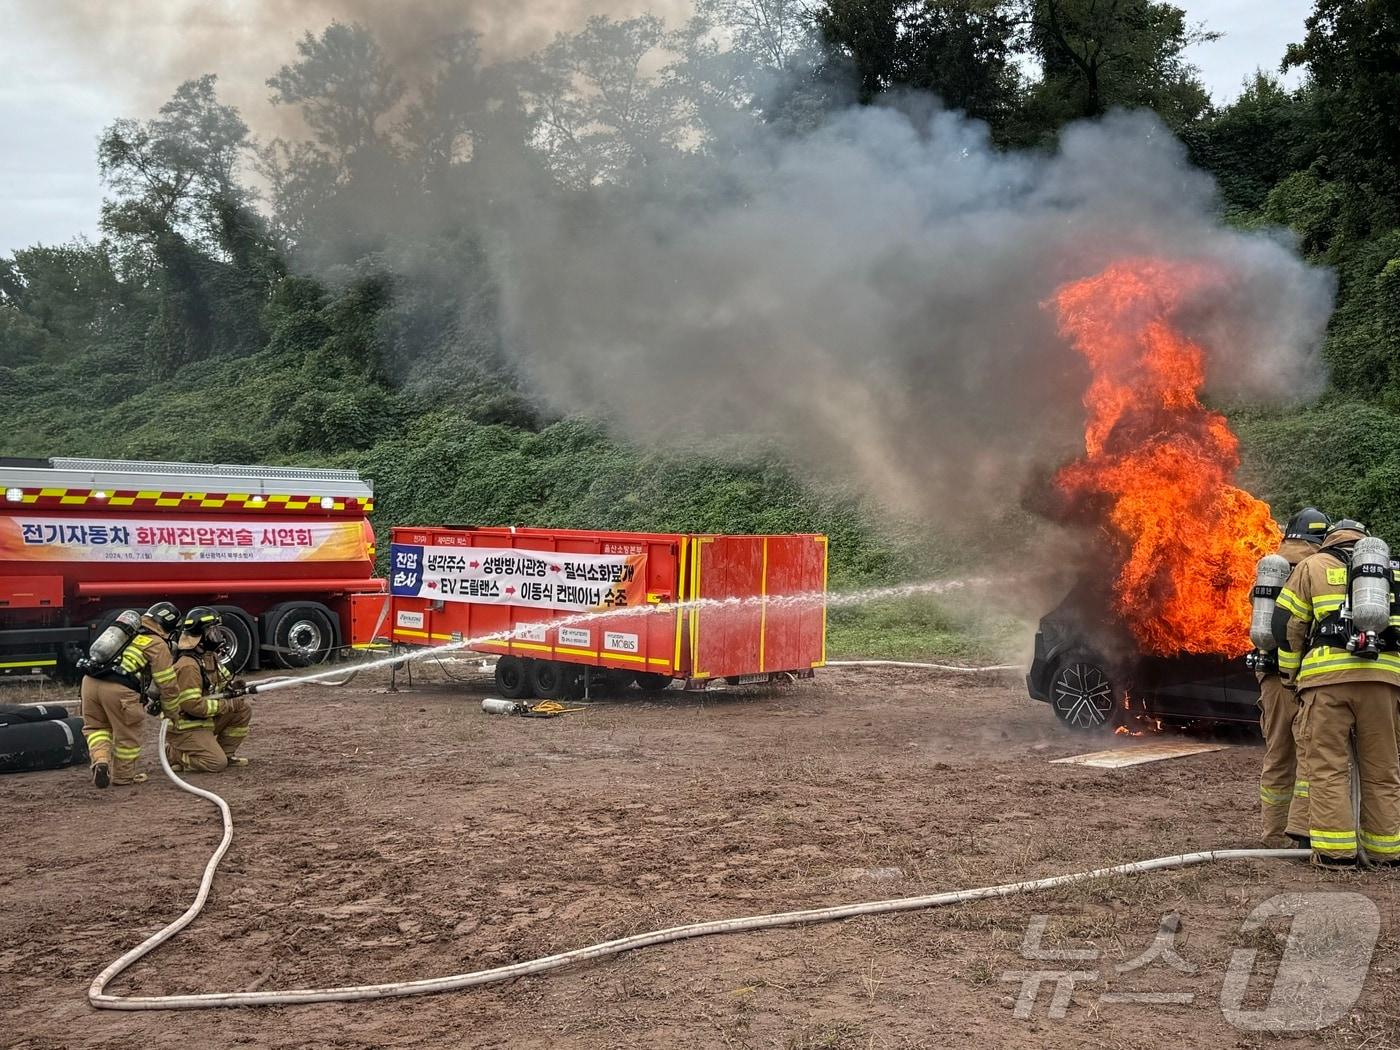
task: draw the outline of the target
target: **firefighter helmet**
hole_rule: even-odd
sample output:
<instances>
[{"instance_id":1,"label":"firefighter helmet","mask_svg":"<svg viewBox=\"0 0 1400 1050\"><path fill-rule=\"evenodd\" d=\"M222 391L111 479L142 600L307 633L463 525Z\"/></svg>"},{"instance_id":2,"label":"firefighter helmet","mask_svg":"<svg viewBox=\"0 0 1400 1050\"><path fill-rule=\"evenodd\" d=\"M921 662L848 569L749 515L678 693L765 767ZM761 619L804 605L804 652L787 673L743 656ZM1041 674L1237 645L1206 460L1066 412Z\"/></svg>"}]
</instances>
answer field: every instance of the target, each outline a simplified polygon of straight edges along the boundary
<instances>
[{"instance_id":1,"label":"firefighter helmet","mask_svg":"<svg viewBox=\"0 0 1400 1050\"><path fill-rule=\"evenodd\" d=\"M200 637L213 628L221 626L222 622L222 615L217 611L208 607L199 606L192 609L186 614L180 625L181 633Z\"/></svg>"},{"instance_id":2,"label":"firefighter helmet","mask_svg":"<svg viewBox=\"0 0 1400 1050\"><path fill-rule=\"evenodd\" d=\"M160 601L151 606L146 612L144 616L161 626L167 634L173 633L181 624L181 614L177 607L168 601Z\"/></svg>"},{"instance_id":3,"label":"firefighter helmet","mask_svg":"<svg viewBox=\"0 0 1400 1050\"><path fill-rule=\"evenodd\" d=\"M1340 531L1351 531L1358 532L1365 536L1371 535L1366 526L1358 521L1346 517L1333 522L1327 530L1325 537L1330 538Z\"/></svg>"},{"instance_id":4,"label":"firefighter helmet","mask_svg":"<svg viewBox=\"0 0 1400 1050\"><path fill-rule=\"evenodd\" d=\"M1302 539L1315 544L1321 542L1331 523L1329 518L1315 507L1308 506L1298 511L1289 521L1285 530L1285 539Z\"/></svg>"}]
</instances>

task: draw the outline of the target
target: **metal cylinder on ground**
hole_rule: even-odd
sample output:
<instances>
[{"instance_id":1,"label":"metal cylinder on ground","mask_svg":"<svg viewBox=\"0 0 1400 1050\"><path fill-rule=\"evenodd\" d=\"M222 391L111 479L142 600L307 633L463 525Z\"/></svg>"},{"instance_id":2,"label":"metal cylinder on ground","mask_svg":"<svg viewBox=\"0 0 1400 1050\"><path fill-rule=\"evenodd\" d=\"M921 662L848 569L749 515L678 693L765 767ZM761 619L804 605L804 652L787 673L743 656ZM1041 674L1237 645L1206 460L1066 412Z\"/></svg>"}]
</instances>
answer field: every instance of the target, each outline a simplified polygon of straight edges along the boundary
<instances>
[{"instance_id":1,"label":"metal cylinder on ground","mask_svg":"<svg viewBox=\"0 0 1400 1050\"><path fill-rule=\"evenodd\" d=\"M481 705L483 713L512 715L520 713L526 706L515 701L496 698L484 698Z\"/></svg>"},{"instance_id":2,"label":"metal cylinder on ground","mask_svg":"<svg viewBox=\"0 0 1400 1050\"><path fill-rule=\"evenodd\" d=\"M1259 650L1268 651L1277 648L1277 642L1273 634L1272 624L1277 598L1292 571L1287 559L1277 554L1269 554L1260 559L1256 568L1250 632L1251 643Z\"/></svg>"}]
</instances>

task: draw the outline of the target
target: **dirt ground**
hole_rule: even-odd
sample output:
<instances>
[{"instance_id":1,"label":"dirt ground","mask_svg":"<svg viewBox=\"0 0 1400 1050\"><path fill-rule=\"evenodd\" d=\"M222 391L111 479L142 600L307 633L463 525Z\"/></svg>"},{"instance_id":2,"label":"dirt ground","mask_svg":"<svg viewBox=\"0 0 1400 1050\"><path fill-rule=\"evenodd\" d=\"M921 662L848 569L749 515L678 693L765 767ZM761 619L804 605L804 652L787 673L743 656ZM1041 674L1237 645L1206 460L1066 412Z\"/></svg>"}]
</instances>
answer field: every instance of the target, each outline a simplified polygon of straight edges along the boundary
<instances>
[{"instance_id":1,"label":"dirt ground","mask_svg":"<svg viewBox=\"0 0 1400 1050\"><path fill-rule=\"evenodd\" d=\"M436 976L515 961L686 921L938 892L1202 849L1253 845L1259 749L1248 739L1220 752L1114 771L1049 764L1049 759L1116 744L1063 732L1015 679L957 677L897 669L833 669L785 691L617 702L547 721L484 715L487 680L451 681L432 666L416 671L414 689L386 693L387 676L336 690L305 688L257 697L248 768L194 779L221 792L234 810L237 834L200 919L110 989L137 994L308 987ZM1400 877L1319 871L1288 861L1227 862L931 911L689 941L474 991L374 1003L167 1013L95 1012L84 996L98 970L186 908L220 832L215 809L166 783L148 747L149 784L97 792L77 768L0 779L0 1045L24 1049L102 1046L415 1047L463 1046L996 1047L1295 1046L1400 1047ZM1359 1003L1319 1031L1276 1036L1233 1025L1222 1010L1222 987L1236 951L1258 949L1244 1008L1262 1010L1286 943L1286 920L1241 933L1252 908L1284 891L1365 894L1380 910L1381 933ZM1016 1017L1022 971L1084 970L1062 1017L1051 1017L1053 981L1041 989L1028 1018ZM1163 959L1134 966L1169 912L1181 915L1173 947L1187 973ZM1027 927L1043 914L1042 952L1081 952L1074 962L1027 959ZM1104 993L1189 996L1189 1003L1107 1002Z\"/></svg>"}]
</instances>

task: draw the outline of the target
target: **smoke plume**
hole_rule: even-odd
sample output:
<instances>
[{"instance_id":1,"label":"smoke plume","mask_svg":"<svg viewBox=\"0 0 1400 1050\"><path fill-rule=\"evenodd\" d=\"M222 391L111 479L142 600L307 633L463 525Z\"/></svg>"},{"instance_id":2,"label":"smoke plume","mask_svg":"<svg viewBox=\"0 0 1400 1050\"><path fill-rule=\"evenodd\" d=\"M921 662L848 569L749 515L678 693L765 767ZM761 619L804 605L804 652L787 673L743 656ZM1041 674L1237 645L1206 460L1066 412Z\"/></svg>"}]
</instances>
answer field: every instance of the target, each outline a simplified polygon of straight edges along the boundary
<instances>
[{"instance_id":1,"label":"smoke plume","mask_svg":"<svg viewBox=\"0 0 1400 1050\"><path fill-rule=\"evenodd\" d=\"M534 383L557 407L602 412L649 439L680 433L757 432L774 435L809 464L859 479L887 503L941 527L982 526L1016 505L1029 473L1057 462L1082 443L1081 396L1088 377L1043 305L1057 287L1127 255L1208 261L1221 279L1184 306L1179 323L1209 351L1209 396L1284 403L1316 394L1326 379L1317 354L1332 299L1329 278L1300 261L1283 236L1235 231L1220 224L1212 179L1191 167L1179 142L1150 114L1121 114L1066 129L1054 153L1007 153L992 149L983 126L925 104L851 109L799 138L753 131L725 152L734 159L711 167L699 185L665 170L585 208L531 206L509 228L504 287L508 336Z\"/></svg>"}]
</instances>

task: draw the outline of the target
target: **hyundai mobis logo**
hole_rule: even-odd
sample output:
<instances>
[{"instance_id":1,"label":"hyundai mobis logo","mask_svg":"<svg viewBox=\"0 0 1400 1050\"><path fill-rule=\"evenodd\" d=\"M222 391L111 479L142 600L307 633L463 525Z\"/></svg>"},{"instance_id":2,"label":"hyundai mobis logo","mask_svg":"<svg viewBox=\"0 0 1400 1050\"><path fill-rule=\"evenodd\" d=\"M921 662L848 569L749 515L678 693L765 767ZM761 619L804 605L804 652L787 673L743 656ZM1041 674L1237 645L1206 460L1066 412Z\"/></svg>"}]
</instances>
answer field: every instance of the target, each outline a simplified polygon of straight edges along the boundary
<instances>
[{"instance_id":1,"label":"hyundai mobis logo","mask_svg":"<svg viewBox=\"0 0 1400 1050\"><path fill-rule=\"evenodd\" d=\"M1277 895L1255 907L1238 929L1236 942L1248 945L1264 938L1277 944L1286 924L1282 953L1275 968L1255 947L1237 947L1229 957L1218 991L1221 1011L1228 1023L1244 1031L1280 1033L1317 1031L1341 1021L1360 998L1381 929L1380 911L1369 897L1352 892L1297 892ZM1073 1005L1139 1004L1165 1009L1187 1006L1217 991L1163 990L1162 981L1181 985L1180 975L1200 976L1200 966L1184 955L1176 942L1183 923L1176 912L1162 916L1154 940L1132 960L1108 967L1100 948L1043 947L1049 916L1032 915L1022 942L1020 957L1040 963L1041 967L1005 971L1000 979L1021 985L1013 1016L1027 1020L1039 1012L1052 1019L1065 1019Z\"/></svg>"}]
</instances>

